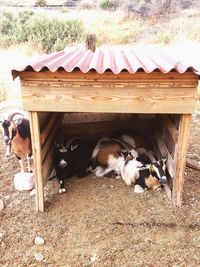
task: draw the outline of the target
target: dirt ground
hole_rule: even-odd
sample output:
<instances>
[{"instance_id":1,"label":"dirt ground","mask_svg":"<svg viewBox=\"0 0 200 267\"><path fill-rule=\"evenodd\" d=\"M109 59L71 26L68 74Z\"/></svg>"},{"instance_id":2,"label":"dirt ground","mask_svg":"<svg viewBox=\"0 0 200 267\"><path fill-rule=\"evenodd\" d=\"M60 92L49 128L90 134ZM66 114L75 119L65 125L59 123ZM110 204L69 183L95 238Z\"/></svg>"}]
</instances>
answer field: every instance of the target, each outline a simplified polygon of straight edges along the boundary
<instances>
[{"instance_id":1,"label":"dirt ground","mask_svg":"<svg viewBox=\"0 0 200 267\"><path fill-rule=\"evenodd\" d=\"M18 172L18 163L14 156L9 159L5 159L5 149L1 136L0 145L0 197L3 201L5 206L0 215L0 267L39 266L57 267L112 266L126 267L141 266L151 267L156 266L200 266L200 172L186 168L183 201L183 205L181 209L171 207L168 201L164 191L148 191L142 194L136 194L120 180L109 178L96 178L92 175L82 179L72 178L67 183L67 192L60 195L58 191L58 184L55 179L48 182L45 188L45 213L35 213L35 198L27 192L21 192L14 189L13 178L14 174ZM200 147L199 129L200 116L197 112L193 117L191 128L190 142L187 157L195 162L200 163L199 151ZM35 236L43 237L45 243L39 246L34 244ZM35 259L35 253L40 253L44 256L43 261L39 262Z\"/></svg>"}]
</instances>

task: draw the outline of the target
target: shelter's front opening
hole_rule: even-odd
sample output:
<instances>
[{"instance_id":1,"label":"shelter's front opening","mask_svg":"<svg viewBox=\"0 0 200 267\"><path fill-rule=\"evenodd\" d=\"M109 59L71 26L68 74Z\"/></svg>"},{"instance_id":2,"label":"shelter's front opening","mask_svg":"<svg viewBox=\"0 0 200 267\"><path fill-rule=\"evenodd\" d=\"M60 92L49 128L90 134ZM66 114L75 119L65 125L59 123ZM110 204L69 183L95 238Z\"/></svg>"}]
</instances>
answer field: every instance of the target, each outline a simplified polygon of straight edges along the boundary
<instances>
[{"instance_id":1,"label":"shelter's front opening","mask_svg":"<svg viewBox=\"0 0 200 267\"><path fill-rule=\"evenodd\" d=\"M132 132L144 136L152 145L154 151L158 158L165 157L167 154L167 164L170 178L174 178L178 139L179 125L179 115L165 114L147 114L103 113L80 113L76 112L68 113L45 113L41 112L39 115L41 137L42 159L42 170L44 179L47 179L53 168L53 145L54 141L64 138L66 139L79 136L94 136L100 138L107 136L110 136L117 132Z\"/></svg>"}]
</instances>

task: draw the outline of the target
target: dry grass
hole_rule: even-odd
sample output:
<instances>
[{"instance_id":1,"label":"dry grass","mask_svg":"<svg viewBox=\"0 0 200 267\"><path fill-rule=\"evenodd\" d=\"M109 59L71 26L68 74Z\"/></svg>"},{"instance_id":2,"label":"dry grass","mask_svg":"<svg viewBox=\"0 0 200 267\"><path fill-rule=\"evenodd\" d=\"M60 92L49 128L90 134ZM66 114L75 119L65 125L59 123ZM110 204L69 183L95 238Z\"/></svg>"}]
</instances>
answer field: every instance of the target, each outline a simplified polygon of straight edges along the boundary
<instances>
[{"instance_id":1,"label":"dry grass","mask_svg":"<svg viewBox=\"0 0 200 267\"><path fill-rule=\"evenodd\" d=\"M45 12L51 16L59 16L59 18L71 19L78 18L83 22L85 31L84 31L82 39L79 44L84 43L86 34L91 33L95 33L97 37L97 46L105 45L150 44L181 44L191 42L195 42L200 43L200 24L198 23L200 20L200 11L197 7L185 10L178 10L177 13L170 14L149 18L143 19L139 17L129 17L122 9L114 12L111 12L104 10L97 9L87 10L76 9L72 10L65 9L65 10ZM29 45L22 45L9 49L9 53L5 53L5 60L1 61L5 62L0 71L0 99L19 95L15 89L15 94L12 93L13 85L10 74L10 68L14 66L18 63L23 64L23 60L28 59L42 53L42 51L38 51L37 48ZM13 3L19 1L8 1ZM4 57L1 52L0 57ZM0 1L0 7L3 1Z\"/></svg>"}]
</instances>

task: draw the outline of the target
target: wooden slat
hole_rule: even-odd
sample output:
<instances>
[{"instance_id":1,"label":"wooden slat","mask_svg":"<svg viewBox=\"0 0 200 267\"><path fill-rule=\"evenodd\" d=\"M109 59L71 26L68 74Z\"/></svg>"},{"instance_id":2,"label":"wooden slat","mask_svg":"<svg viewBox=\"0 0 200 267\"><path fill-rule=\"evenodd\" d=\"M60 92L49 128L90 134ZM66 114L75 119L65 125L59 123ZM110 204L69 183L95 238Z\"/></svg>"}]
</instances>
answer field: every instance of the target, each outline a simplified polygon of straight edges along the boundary
<instances>
[{"instance_id":1,"label":"wooden slat","mask_svg":"<svg viewBox=\"0 0 200 267\"><path fill-rule=\"evenodd\" d=\"M165 115L161 117L162 119L163 127L166 127L168 130L175 144L176 142L177 144L178 138L178 131L174 124L170 121L167 115Z\"/></svg>"},{"instance_id":2,"label":"wooden slat","mask_svg":"<svg viewBox=\"0 0 200 267\"><path fill-rule=\"evenodd\" d=\"M164 157L167 155L167 166L169 173L171 177L174 177L174 161L169 152L165 144L159 131L156 131L156 137L157 145L159 149L161 156Z\"/></svg>"},{"instance_id":3,"label":"wooden slat","mask_svg":"<svg viewBox=\"0 0 200 267\"><path fill-rule=\"evenodd\" d=\"M153 121L152 119L136 119L132 120L116 121L92 122L88 123L70 124L65 124L63 129L68 136L77 135L91 135L95 134L96 135L100 135L108 133L112 133L119 130L139 130L141 129L147 131L151 129Z\"/></svg>"},{"instance_id":4,"label":"wooden slat","mask_svg":"<svg viewBox=\"0 0 200 267\"><path fill-rule=\"evenodd\" d=\"M192 116L189 114L184 114L180 116L179 135L178 140L177 153L175 165L175 175L173 183L173 190L172 195L174 207L175 206L181 207L182 201L182 197L184 178L184 174L186 162L186 155L188 143L190 128L190 124Z\"/></svg>"},{"instance_id":5,"label":"wooden slat","mask_svg":"<svg viewBox=\"0 0 200 267\"><path fill-rule=\"evenodd\" d=\"M148 81L155 80L168 79L172 82L176 81L177 80L198 80L198 76L194 73L189 71L182 74L176 72L164 73L166 74L159 72L152 72L151 74L147 74L142 71L134 74L131 74L127 72L123 72L119 74L114 74L111 72L106 72L102 74L97 74L99 73L93 72L83 73L79 71L74 71L70 73L63 71L52 72L48 71L38 72L28 72L24 71L26 72L21 72L20 75L21 79L25 80L40 80L44 81L45 79L52 80L91 80L95 81L102 80L133 80L144 81L144 79Z\"/></svg>"},{"instance_id":6,"label":"wooden slat","mask_svg":"<svg viewBox=\"0 0 200 267\"><path fill-rule=\"evenodd\" d=\"M43 163L42 169L43 171L43 177L44 181L47 181L49 179L49 175L50 175L53 169L53 148L52 146L50 150L49 150L47 155Z\"/></svg>"},{"instance_id":7,"label":"wooden slat","mask_svg":"<svg viewBox=\"0 0 200 267\"><path fill-rule=\"evenodd\" d=\"M48 87L30 87L22 86L22 95L24 108L31 111L44 111L67 112L94 112L141 113L171 113L178 114L193 113L196 101L196 88L177 88L176 90L168 88L130 88L132 89L124 88L117 88L113 87L111 91L105 87L96 88L84 87L73 88L61 87L57 88L57 87L49 89Z\"/></svg>"},{"instance_id":8,"label":"wooden slat","mask_svg":"<svg viewBox=\"0 0 200 267\"><path fill-rule=\"evenodd\" d=\"M34 167L34 173L36 181L36 210L39 211L43 212L44 210L44 184L42 172L41 150L40 135L40 131L38 113L36 112L29 112L30 125L31 129L32 147L33 151Z\"/></svg>"},{"instance_id":9,"label":"wooden slat","mask_svg":"<svg viewBox=\"0 0 200 267\"><path fill-rule=\"evenodd\" d=\"M49 135L49 133L56 124L55 122L57 121L59 114L60 113L54 113L52 114L51 114L43 129L41 133L41 146L43 146L46 140L48 135Z\"/></svg>"},{"instance_id":10,"label":"wooden slat","mask_svg":"<svg viewBox=\"0 0 200 267\"><path fill-rule=\"evenodd\" d=\"M42 148L42 162L43 162L45 158L48 153L49 150L52 145L53 147L53 141L57 133L60 128L60 127L61 126L59 122L58 124L54 126L51 130L51 132L50 132L46 141L44 144L44 146Z\"/></svg>"}]
</instances>

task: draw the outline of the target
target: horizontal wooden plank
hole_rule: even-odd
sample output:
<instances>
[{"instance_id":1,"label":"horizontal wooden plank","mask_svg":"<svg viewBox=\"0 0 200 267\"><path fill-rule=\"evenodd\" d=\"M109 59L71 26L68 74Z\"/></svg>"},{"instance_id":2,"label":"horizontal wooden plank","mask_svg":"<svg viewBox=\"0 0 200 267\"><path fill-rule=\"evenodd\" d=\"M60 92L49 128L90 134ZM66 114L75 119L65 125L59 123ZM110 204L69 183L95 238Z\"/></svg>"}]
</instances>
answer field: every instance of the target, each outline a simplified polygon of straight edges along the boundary
<instances>
[{"instance_id":1,"label":"horizontal wooden plank","mask_svg":"<svg viewBox=\"0 0 200 267\"><path fill-rule=\"evenodd\" d=\"M71 124L67 124L63 125L63 129L66 134L66 135L70 136L82 134L81 135L98 135L102 136L102 134L109 134L119 130L138 130L142 129L146 131L144 132L150 131L153 126L153 119L138 119L140 118L132 120L116 121L112 121L94 122L83 123L75 124L77 123Z\"/></svg>"},{"instance_id":2,"label":"horizontal wooden plank","mask_svg":"<svg viewBox=\"0 0 200 267\"><path fill-rule=\"evenodd\" d=\"M172 88L116 88L114 85L111 91L101 85L99 88L92 88L88 87L78 88L57 87L49 89L49 87L32 87L22 86L22 97L25 110L34 111L43 111L66 112L101 112L132 113L171 113L178 114L193 113L195 107L197 92L196 88Z\"/></svg>"},{"instance_id":3,"label":"horizontal wooden plank","mask_svg":"<svg viewBox=\"0 0 200 267\"><path fill-rule=\"evenodd\" d=\"M136 80L140 81L149 80L157 80L164 79L164 80L168 79L173 81L174 80L188 80L186 79L198 80L198 76L193 72L188 71L182 74L176 72L162 73L158 71L153 72L149 74L146 73L142 71L139 71L134 74L131 74L127 72L123 72L119 74L114 74L111 72L106 72L102 74L99 74L93 71L87 73L83 73L79 71L75 71L68 73L64 71L60 71L52 72L48 71L36 72L26 72L26 71L20 73L20 78L25 81L26 80L61 80L91 80L95 81L102 80Z\"/></svg>"}]
</instances>

